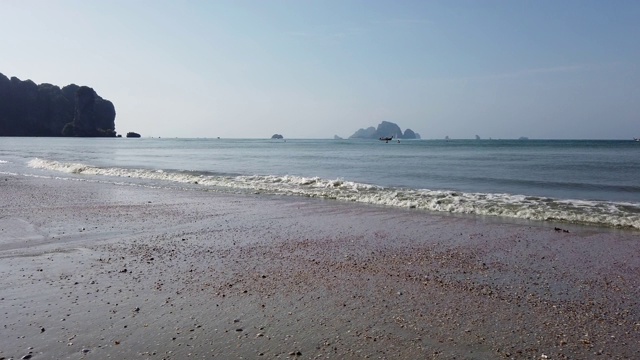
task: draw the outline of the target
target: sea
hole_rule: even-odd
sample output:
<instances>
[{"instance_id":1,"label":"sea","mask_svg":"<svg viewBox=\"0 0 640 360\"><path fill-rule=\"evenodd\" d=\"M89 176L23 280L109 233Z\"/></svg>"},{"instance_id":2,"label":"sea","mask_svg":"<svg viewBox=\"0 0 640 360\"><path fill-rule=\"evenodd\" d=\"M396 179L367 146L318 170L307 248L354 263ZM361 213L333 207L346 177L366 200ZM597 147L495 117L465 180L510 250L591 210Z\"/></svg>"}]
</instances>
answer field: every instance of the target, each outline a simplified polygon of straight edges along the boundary
<instances>
[{"instance_id":1,"label":"sea","mask_svg":"<svg viewBox=\"0 0 640 360\"><path fill-rule=\"evenodd\" d=\"M376 140L348 139L340 140L322 139L112 138L34 138L0 137L0 174L162 188L175 188L216 192L253 194L260 196L285 196L324 199L328 201L362 203L429 213L450 213L540 221L546 221L612 228L640 229L640 142L630 141L597 140L406 140L385 142Z\"/></svg>"}]
</instances>

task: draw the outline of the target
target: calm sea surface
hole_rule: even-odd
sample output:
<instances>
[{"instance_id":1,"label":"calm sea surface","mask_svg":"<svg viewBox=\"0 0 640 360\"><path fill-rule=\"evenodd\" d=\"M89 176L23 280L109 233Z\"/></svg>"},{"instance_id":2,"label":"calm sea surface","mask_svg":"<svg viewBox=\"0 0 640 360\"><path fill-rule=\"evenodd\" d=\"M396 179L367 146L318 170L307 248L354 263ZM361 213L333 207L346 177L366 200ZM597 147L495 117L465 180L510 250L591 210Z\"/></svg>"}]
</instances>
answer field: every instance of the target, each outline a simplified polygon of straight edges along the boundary
<instances>
[{"instance_id":1,"label":"calm sea surface","mask_svg":"<svg viewBox=\"0 0 640 360\"><path fill-rule=\"evenodd\" d=\"M0 173L132 183L148 186L188 187L206 190L301 196L448 212L500 216L538 220L555 220L611 227L640 228L640 142L626 141L464 140L428 140L393 142L350 140L161 139L0 138Z\"/></svg>"}]
</instances>

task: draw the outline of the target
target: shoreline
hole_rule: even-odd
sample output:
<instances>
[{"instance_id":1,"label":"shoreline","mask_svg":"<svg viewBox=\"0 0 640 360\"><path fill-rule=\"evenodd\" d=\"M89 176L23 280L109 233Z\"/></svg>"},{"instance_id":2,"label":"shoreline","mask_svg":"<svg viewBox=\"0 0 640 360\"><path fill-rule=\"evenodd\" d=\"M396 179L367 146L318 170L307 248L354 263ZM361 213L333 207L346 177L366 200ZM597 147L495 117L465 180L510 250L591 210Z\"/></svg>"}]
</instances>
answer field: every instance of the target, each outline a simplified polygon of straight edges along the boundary
<instances>
[{"instance_id":1,"label":"shoreline","mask_svg":"<svg viewBox=\"0 0 640 360\"><path fill-rule=\"evenodd\" d=\"M347 203L127 186L2 175L0 202L0 306L3 310L0 325L0 357L18 359L31 353L33 358L129 358L140 355L158 359L205 358L432 358L436 359L549 358L639 358L636 342L640 335L640 235L636 232L563 224L569 233L555 231L552 224L445 215Z\"/></svg>"}]
</instances>

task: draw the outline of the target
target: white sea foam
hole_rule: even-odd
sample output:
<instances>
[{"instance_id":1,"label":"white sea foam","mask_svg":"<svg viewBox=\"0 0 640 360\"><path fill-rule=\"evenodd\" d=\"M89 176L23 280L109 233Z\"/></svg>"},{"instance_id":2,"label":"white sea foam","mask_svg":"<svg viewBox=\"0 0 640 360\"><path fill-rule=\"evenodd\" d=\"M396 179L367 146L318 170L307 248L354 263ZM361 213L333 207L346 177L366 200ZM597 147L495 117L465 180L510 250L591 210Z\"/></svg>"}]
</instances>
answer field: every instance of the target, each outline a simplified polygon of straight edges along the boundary
<instances>
[{"instance_id":1,"label":"white sea foam","mask_svg":"<svg viewBox=\"0 0 640 360\"><path fill-rule=\"evenodd\" d=\"M0 164L4 164L8 163L8 161L2 160L0 160Z\"/></svg>"},{"instance_id":2,"label":"white sea foam","mask_svg":"<svg viewBox=\"0 0 640 360\"><path fill-rule=\"evenodd\" d=\"M222 189L233 189L272 194L293 195L416 209L445 212L509 217L543 221L550 220L571 222L604 226L625 227L640 229L640 204L558 199L506 194L468 193L452 191L389 188L337 179L331 180L313 177L263 175L241 176L210 176L187 173L156 170L113 168L102 168L76 163L63 163L35 158L28 163L29 167L76 174L109 176L195 184Z\"/></svg>"}]
</instances>

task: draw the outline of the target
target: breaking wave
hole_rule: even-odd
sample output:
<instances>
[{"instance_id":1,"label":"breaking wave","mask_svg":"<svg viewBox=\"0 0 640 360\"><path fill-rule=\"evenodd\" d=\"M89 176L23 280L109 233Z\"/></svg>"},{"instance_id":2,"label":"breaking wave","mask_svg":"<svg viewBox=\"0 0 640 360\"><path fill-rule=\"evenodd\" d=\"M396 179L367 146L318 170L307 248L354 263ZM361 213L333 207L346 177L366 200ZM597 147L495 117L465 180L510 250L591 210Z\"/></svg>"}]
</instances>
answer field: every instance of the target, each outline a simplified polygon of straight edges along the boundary
<instances>
[{"instance_id":1,"label":"breaking wave","mask_svg":"<svg viewBox=\"0 0 640 360\"><path fill-rule=\"evenodd\" d=\"M83 175L95 175L154 180L188 184L221 189L231 189L270 194L301 196L434 211L443 212L507 217L542 221L549 220L602 226L640 229L640 204L634 203L576 200L494 193L467 193L455 191L383 187L338 179L331 180L314 177L263 175L241 176L229 176L158 170L115 168L103 168L77 163L68 163L39 159L33 159L28 163L29 167Z\"/></svg>"}]
</instances>

